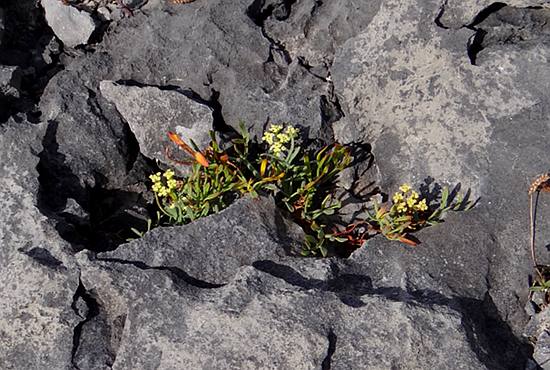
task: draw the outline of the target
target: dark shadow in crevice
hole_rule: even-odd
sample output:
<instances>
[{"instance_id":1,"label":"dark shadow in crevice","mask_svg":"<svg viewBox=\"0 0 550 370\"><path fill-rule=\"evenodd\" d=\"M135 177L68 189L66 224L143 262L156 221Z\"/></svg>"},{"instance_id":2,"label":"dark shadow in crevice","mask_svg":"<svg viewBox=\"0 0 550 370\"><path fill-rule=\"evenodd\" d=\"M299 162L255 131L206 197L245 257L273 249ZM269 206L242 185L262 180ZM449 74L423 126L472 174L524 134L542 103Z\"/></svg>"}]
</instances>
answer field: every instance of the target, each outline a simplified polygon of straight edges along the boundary
<instances>
[{"instance_id":1,"label":"dark shadow in crevice","mask_svg":"<svg viewBox=\"0 0 550 370\"><path fill-rule=\"evenodd\" d=\"M121 190L106 188L108 180L99 173L94 174L94 185L85 184L72 171L66 163L66 156L59 152L59 146L57 142L57 135L58 123L50 120L43 141L43 151L37 155L40 159L37 166L39 186L37 204L39 211L55 221L55 227L61 237L72 245L74 252L86 249L97 252L112 250L132 236L130 228L142 229L146 228L146 219L141 215L132 211L135 206L146 204L139 193Z\"/></svg>"},{"instance_id":2,"label":"dark shadow in crevice","mask_svg":"<svg viewBox=\"0 0 550 370\"><path fill-rule=\"evenodd\" d=\"M297 59L298 64L305 69L308 73L324 82L330 82L330 72L329 67L325 62L321 65L315 66L310 65L306 58L302 56L298 56ZM331 93L333 93L334 89L332 82L331 85Z\"/></svg>"},{"instance_id":3,"label":"dark shadow in crevice","mask_svg":"<svg viewBox=\"0 0 550 370\"><path fill-rule=\"evenodd\" d=\"M477 59L478 54L484 49L483 42L487 34L486 30L480 29L476 29L476 31L468 40L466 48L468 57L470 61L471 65L476 65Z\"/></svg>"},{"instance_id":4,"label":"dark shadow in crevice","mask_svg":"<svg viewBox=\"0 0 550 370\"><path fill-rule=\"evenodd\" d=\"M507 4L502 2L495 2L480 11L474 18L471 23L470 23L464 26L467 28L474 29L475 31L475 27L487 19L489 16L507 6Z\"/></svg>"},{"instance_id":5,"label":"dark shadow in crevice","mask_svg":"<svg viewBox=\"0 0 550 370\"><path fill-rule=\"evenodd\" d=\"M108 312L94 292L86 290L81 281L73 300L72 307L76 314L84 319L74 329L72 357L72 364L77 369L89 369L104 368L105 366L112 367L116 359L126 321L126 315L114 317L110 317Z\"/></svg>"},{"instance_id":6,"label":"dark shadow in crevice","mask_svg":"<svg viewBox=\"0 0 550 370\"><path fill-rule=\"evenodd\" d=\"M73 345L71 358L73 366L77 369L79 369L75 361L75 357L79 347L83 326L99 314L99 306L94 298L88 293L80 280L79 281L79 285L73 297L73 301L71 307L76 314L83 319L82 321L77 324L73 331Z\"/></svg>"},{"instance_id":7,"label":"dark shadow in crevice","mask_svg":"<svg viewBox=\"0 0 550 370\"><path fill-rule=\"evenodd\" d=\"M478 55L485 47L483 43L484 40L487 35L487 31L481 28L476 27L488 18L489 16L507 6L507 4L500 2L495 2L482 10L475 16L471 23L463 26L476 32L469 38L466 46L468 58L469 58L471 65L476 65Z\"/></svg>"},{"instance_id":8,"label":"dark shadow in crevice","mask_svg":"<svg viewBox=\"0 0 550 370\"><path fill-rule=\"evenodd\" d=\"M40 247L33 247L27 250L24 248L20 248L18 251L26 255L31 258L36 262L41 265L54 270L59 271L65 271L68 269L64 266L63 262L53 256L47 249ZM31 247L32 245L30 242L26 244Z\"/></svg>"},{"instance_id":9,"label":"dark shadow in crevice","mask_svg":"<svg viewBox=\"0 0 550 370\"><path fill-rule=\"evenodd\" d=\"M289 52L285 48L284 44L270 36L266 31L264 27L264 23L268 18L272 17L279 21L284 21L290 16L293 4L298 0L254 0L250 6L246 9L246 14L261 30L263 37L271 43L270 50L270 54L275 51L284 55L284 59L288 65L291 63L292 59Z\"/></svg>"},{"instance_id":10,"label":"dark shadow in crevice","mask_svg":"<svg viewBox=\"0 0 550 370\"><path fill-rule=\"evenodd\" d=\"M19 74L18 83L10 83L10 92L6 94L0 92L0 124L7 121L9 117L22 113L26 115L29 122L36 123L40 121L41 113L38 107L38 103L46 86L52 77L64 69L59 57L63 50L62 46L56 42L53 33L47 24L44 15L44 11L41 6L37 6L35 1L22 0L20 1L8 1L3 7L4 13L4 25L5 29L0 44L0 65L19 67L15 73Z\"/></svg>"},{"instance_id":11,"label":"dark shadow in crevice","mask_svg":"<svg viewBox=\"0 0 550 370\"><path fill-rule=\"evenodd\" d=\"M468 55L472 64L477 65L478 54L483 50L495 46L501 47L506 46L512 46L516 48L527 48L536 47L542 44L546 45L550 44L550 10L539 7L514 7L498 2L491 5L480 12L470 24L463 26L476 32L468 41L467 46Z\"/></svg>"},{"instance_id":12,"label":"dark shadow in crevice","mask_svg":"<svg viewBox=\"0 0 550 370\"><path fill-rule=\"evenodd\" d=\"M444 0L440 7L439 11L434 20L434 23L440 28L445 29L449 29L449 27L445 26L441 21L441 19L443 16L445 12L447 4L448 4L448 0Z\"/></svg>"},{"instance_id":13,"label":"dark shadow in crevice","mask_svg":"<svg viewBox=\"0 0 550 370\"><path fill-rule=\"evenodd\" d=\"M140 261L134 261L126 260L115 258L98 258L97 261L110 262L117 263L125 265L131 265L139 269L144 270L151 270L166 271L170 273L175 282L182 281L191 286L202 289L214 289L222 287L227 284L218 284L205 281L196 278L191 276L180 268L171 266L150 266Z\"/></svg>"},{"instance_id":14,"label":"dark shadow in crevice","mask_svg":"<svg viewBox=\"0 0 550 370\"><path fill-rule=\"evenodd\" d=\"M335 94L329 95L321 95L320 101L321 121L323 127L330 127L333 123L338 121L345 116L338 99Z\"/></svg>"},{"instance_id":15,"label":"dark shadow in crevice","mask_svg":"<svg viewBox=\"0 0 550 370\"><path fill-rule=\"evenodd\" d=\"M246 15L259 27L263 27L266 20L270 17L274 17L276 20L281 21L287 20L291 13L293 4L298 0L254 0L250 6L246 9Z\"/></svg>"},{"instance_id":16,"label":"dark shadow in crevice","mask_svg":"<svg viewBox=\"0 0 550 370\"><path fill-rule=\"evenodd\" d=\"M328 345L327 354L323 361L321 365L321 369L324 370L331 370L332 361L332 357L334 354L336 350L337 339L337 335L334 333L332 329L330 329L328 334L327 337L328 341Z\"/></svg>"},{"instance_id":17,"label":"dark shadow in crevice","mask_svg":"<svg viewBox=\"0 0 550 370\"><path fill-rule=\"evenodd\" d=\"M271 261L266 260L254 262L253 266L257 269L282 280L291 285L307 290L313 289L321 291L332 292L338 296L342 303L350 307L359 308L365 306L362 296L377 296L393 301L424 307L444 306L460 314L467 341L480 362L490 369L523 369L528 360L532 358L533 348L528 342L514 335L509 325L499 316L498 311L490 295L486 294L483 300L465 297L448 297L438 292L427 289L408 291L400 287L374 287L371 279L367 276L334 270L336 277L326 280L307 278L289 266Z\"/></svg>"}]
</instances>

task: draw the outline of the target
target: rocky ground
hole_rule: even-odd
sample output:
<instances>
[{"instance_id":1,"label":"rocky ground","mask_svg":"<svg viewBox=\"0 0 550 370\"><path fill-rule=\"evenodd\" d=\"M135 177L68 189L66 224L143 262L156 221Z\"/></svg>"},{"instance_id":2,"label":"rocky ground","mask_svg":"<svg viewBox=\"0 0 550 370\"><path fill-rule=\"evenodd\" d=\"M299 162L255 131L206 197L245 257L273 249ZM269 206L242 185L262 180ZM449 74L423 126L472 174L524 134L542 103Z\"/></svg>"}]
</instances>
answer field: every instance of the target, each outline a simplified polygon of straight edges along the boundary
<instances>
[{"instance_id":1,"label":"rocky ground","mask_svg":"<svg viewBox=\"0 0 550 370\"><path fill-rule=\"evenodd\" d=\"M0 369L550 369L550 313L530 301L529 286L533 272L529 255L527 189L533 177L550 169L550 73L550 6L546 0L511 0L505 4L481 0L233 0L200 0L182 5L163 0L125 2L127 9L114 1L7 0L0 4L0 282ZM226 134L242 120L259 137L268 121L297 123L312 139L355 145L374 158L374 164L359 163L340 180L358 205L366 200L356 189L394 191L405 181L417 186L459 184L480 201L472 211L451 214L444 223L417 233L422 243L414 248L376 237L347 258L296 258L288 252L299 244L303 231L276 208L271 198L241 199L222 212L184 226L156 228L138 240L127 242L130 227L144 228L150 196L146 187L147 176L161 163L168 129L202 143L210 128ZM550 197L540 194L538 240L540 261L550 265Z\"/></svg>"}]
</instances>

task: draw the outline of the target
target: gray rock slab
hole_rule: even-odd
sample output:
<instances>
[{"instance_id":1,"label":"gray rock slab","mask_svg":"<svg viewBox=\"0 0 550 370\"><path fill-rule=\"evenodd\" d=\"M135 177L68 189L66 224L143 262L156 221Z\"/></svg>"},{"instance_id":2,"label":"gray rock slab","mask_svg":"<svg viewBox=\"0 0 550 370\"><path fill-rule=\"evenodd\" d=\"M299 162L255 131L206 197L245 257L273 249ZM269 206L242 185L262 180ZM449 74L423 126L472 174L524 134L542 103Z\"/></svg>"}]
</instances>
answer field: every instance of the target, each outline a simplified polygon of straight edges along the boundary
<instances>
[{"instance_id":1,"label":"gray rock slab","mask_svg":"<svg viewBox=\"0 0 550 370\"><path fill-rule=\"evenodd\" d=\"M240 266L249 265L262 260L277 260L289 253L299 251L300 247L302 232L298 226L286 220L275 206L273 200L266 198L247 198L239 200L220 213L203 218L184 226L154 229L142 238L120 246L115 251L98 254L99 259L113 259L128 263L142 264L156 268L172 269L208 285L226 283L235 273Z\"/></svg>"},{"instance_id":2,"label":"gray rock slab","mask_svg":"<svg viewBox=\"0 0 550 370\"><path fill-rule=\"evenodd\" d=\"M287 5L283 2L269 1L264 4L263 12L270 6L274 8L272 15L265 20L265 30L269 37L283 45L293 58L299 58L310 67L331 66L335 52L344 42L353 37L366 28L380 7L381 1L356 2L352 0L340 2L320 2L313 0L306 0Z\"/></svg>"},{"instance_id":3,"label":"gray rock slab","mask_svg":"<svg viewBox=\"0 0 550 370\"><path fill-rule=\"evenodd\" d=\"M186 283L170 272L107 261L90 261L86 255L80 254L78 258L83 270L83 284L95 292L98 300L106 303L106 317L115 317L124 311L124 325L117 330L120 338L114 368L178 368L183 364L192 368L279 369L311 369L388 368L415 369L420 368L457 369L488 369L477 357L472 347L460 313L445 305L424 305L417 302L397 299L389 300L382 295L361 293L356 298L355 305L343 302L337 288L315 288L310 279L283 264L277 265L282 271L272 270L273 275L250 266L240 268L227 285L213 289L201 289Z\"/></svg>"},{"instance_id":4,"label":"gray rock slab","mask_svg":"<svg viewBox=\"0 0 550 370\"><path fill-rule=\"evenodd\" d=\"M442 5L436 19L440 22L441 26L456 29L472 24L476 21L476 17L483 9L490 11L502 5L504 3L487 0L468 0L464 1L456 0L447 0ZM535 7L548 7L548 3L546 1L536 0L511 0L506 2L506 5L520 8Z\"/></svg>"},{"instance_id":5,"label":"gray rock slab","mask_svg":"<svg viewBox=\"0 0 550 370\"><path fill-rule=\"evenodd\" d=\"M430 240L438 240L443 249L428 247L433 255L429 258L443 262L461 277L450 285L462 285L461 294L477 296L482 292L485 277L490 295L502 317L506 317L518 336L527 319L522 308L527 298L530 266L528 239L528 204L526 194L529 183L534 177L550 168L547 134L550 127L547 121L550 80L543 72L550 50L545 43L521 43L495 44L480 52L477 66L472 65L465 46L473 31L444 29L432 22L438 2L386 1L365 31L339 50L332 72L336 90L346 104L343 108L347 116L347 124L336 130L336 136L342 141L360 138L372 144L383 189L390 193L403 183L410 183L418 188L427 181L452 186L461 182L463 192L470 188L473 199L481 198L475 211L460 217L462 225L446 224L438 226L441 237L427 231ZM550 230L540 227L539 232L540 260L548 261L548 251L543 247L550 237ZM548 203L541 198L539 218L548 219ZM528 30L534 17L520 17ZM407 273L416 268L406 263L401 264ZM455 278L443 272L447 285ZM476 276L483 280L471 286ZM506 11L525 12L521 9L512 8ZM427 261L417 261L423 269ZM428 280L432 279L428 273L421 274ZM489 29L483 21L479 26ZM462 268L469 273L458 273Z\"/></svg>"},{"instance_id":6,"label":"gray rock slab","mask_svg":"<svg viewBox=\"0 0 550 370\"><path fill-rule=\"evenodd\" d=\"M50 141L52 161L60 161L69 172L56 175L61 177L58 182L62 185L68 182L73 183L63 188L68 189L76 186L93 188L97 184L98 176L110 183L106 186L121 187L129 171L134 164L138 153L132 133L124 122L113 104L109 103L101 94L86 86L77 75L67 75L60 81L56 79L59 73L49 84L43 96L40 106L43 113L42 119L52 124Z\"/></svg>"},{"instance_id":7,"label":"gray rock slab","mask_svg":"<svg viewBox=\"0 0 550 370\"><path fill-rule=\"evenodd\" d=\"M21 72L19 67L15 66L4 66L0 65L0 94L11 97L16 98L20 97L21 77Z\"/></svg>"},{"instance_id":8,"label":"gray rock slab","mask_svg":"<svg viewBox=\"0 0 550 370\"><path fill-rule=\"evenodd\" d=\"M86 12L65 4L61 1L53 0L41 0L42 7L44 8L46 20L48 24L52 29L57 37L61 40L66 47L75 47L79 45L87 44L90 37L96 29L96 23L90 14Z\"/></svg>"},{"instance_id":9,"label":"gray rock slab","mask_svg":"<svg viewBox=\"0 0 550 370\"><path fill-rule=\"evenodd\" d=\"M40 143L45 131L45 126L10 120L0 130L1 159L0 176L0 237L1 241L0 256L1 303L0 308L0 367L4 369L65 369L71 367L74 329L82 319L71 308L79 281L79 274L70 253L69 245L58 236L57 232L38 208L38 196L39 188L37 166L39 159L36 154L42 149Z\"/></svg>"},{"instance_id":10,"label":"gray rock slab","mask_svg":"<svg viewBox=\"0 0 550 370\"><path fill-rule=\"evenodd\" d=\"M49 105L56 95L70 92L66 87L65 79L77 79L97 93L99 81L106 80L118 81L125 80L141 84L159 86L179 86L191 90L207 101L218 104L224 122L236 128L241 120L253 128L253 134L261 135L266 120L273 122L288 122L305 127L312 137L319 136L324 130L325 119L321 111L322 100L330 98L331 90L328 82L313 75L294 58L288 59L276 45L262 34L262 30L247 14L249 1L237 1L230 4L218 0L204 3L196 2L176 7L166 4L148 10L148 15L139 13L117 25L116 30L107 34L103 43L98 46L97 52L82 59L53 78L42 99L42 105ZM43 109L46 116L55 107ZM67 110L77 113L76 107ZM151 47L136 47L136 45L148 45Z\"/></svg>"},{"instance_id":11,"label":"gray rock slab","mask_svg":"<svg viewBox=\"0 0 550 370\"><path fill-rule=\"evenodd\" d=\"M139 144L141 152L149 158L154 158L162 162L166 162L165 149L170 143L167 134L170 131L178 133L182 139L188 143L192 140L203 150L210 141L209 131L213 129L212 124L212 110L208 107L195 101L184 95L184 91L170 90L164 90L154 87L146 87L124 86L111 81L101 81L100 86L101 94L108 100L115 105L118 111L129 125Z\"/></svg>"},{"instance_id":12,"label":"gray rock slab","mask_svg":"<svg viewBox=\"0 0 550 370\"><path fill-rule=\"evenodd\" d=\"M531 318L524 330L524 335L532 340L536 343L535 349L533 354L533 358L537 365L544 369L550 368L550 310L546 308L537 313L533 313ZM532 304L528 301L528 305Z\"/></svg>"}]
</instances>

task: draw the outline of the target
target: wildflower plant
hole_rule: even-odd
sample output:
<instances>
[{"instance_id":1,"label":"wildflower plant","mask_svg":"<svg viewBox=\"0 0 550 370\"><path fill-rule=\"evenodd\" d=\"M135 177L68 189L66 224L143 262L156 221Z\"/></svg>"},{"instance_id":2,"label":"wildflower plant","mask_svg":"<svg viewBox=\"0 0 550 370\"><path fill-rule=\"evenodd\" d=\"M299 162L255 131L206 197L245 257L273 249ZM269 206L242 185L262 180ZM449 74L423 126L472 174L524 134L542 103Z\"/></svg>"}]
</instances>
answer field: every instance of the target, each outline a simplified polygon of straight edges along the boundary
<instances>
[{"instance_id":1,"label":"wildflower plant","mask_svg":"<svg viewBox=\"0 0 550 370\"><path fill-rule=\"evenodd\" d=\"M334 225L338 223L338 212L343 205L333 196L339 174L353 162L350 149L339 144L328 145L316 150L305 148L298 128L285 124L272 124L262 135L262 144L253 144L245 126L241 123L240 136L223 146L217 141L215 133L211 132L211 144L202 152L191 141L191 147L175 133L169 133L170 140L186 152L193 160L189 162L176 161L181 164L190 164L190 174L179 178L171 168L150 175L151 187L158 209L156 222L148 222L147 231L157 225L181 225L220 211L245 194L256 196L260 194L273 195L278 206L287 211L291 218L302 227L305 233L302 251L303 256L325 256L339 253L336 247L347 246L346 252L360 247L373 230L391 239L415 245L407 234L429 225L440 223L447 211L470 208L473 204L460 200L452 200L447 189L443 189L440 200L430 202L407 184L402 185L385 204L375 203L373 213L340 230ZM145 233L134 230L140 237Z\"/></svg>"},{"instance_id":2,"label":"wildflower plant","mask_svg":"<svg viewBox=\"0 0 550 370\"><path fill-rule=\"evenodd\" d=\"M279 157L285 152L292 151L294 148L294 142L298 137L299 133L299 129L292 126L287 126L285 129L283 125L271 125L269 129L264 133L262 140L269 145L269 152L275 156ZM290 143L291 148L287 147Z\"/></svg>"},{"instance_id":3,"label":"wildflower plant","mask_svg":"<svg viewBox=\"0 0 550 370\"><path fill-rule=\"evenodd\" d=\"M332 215L341 207L341 203L332 199L332 195L327 191L334 182L341 171L350 165L352 159L349 149L337 144L326 146L316 152L304 150L297 141L299 137L299 130L291 126L273 125L264 133L263 140L268 146L267 153L263 155L262 164L262 174L267 173L272 178L278 179L273 183L266 184L266 188L272 190L276 198L291 214L296 221L303 227L307 234L302 252L303 255L315 255L320 254L324 256L328 254L328 242L335 242L343 240L333 235L328 229L326 217Z\"/></svg>"},{"instance_id":4,"label":"wildflower plant","mask_svg":"<svg viewBox=\"0 0 550 370\"><path fill-rule=\"evenodd\" d=\"M241 194L251 191L241 170L231 162L229 154L221 150L213 133L210 147L203 153L192 149L175 134L169 133L170 139L179 146L184 148L195 160L191 165L191 170L189 175L180 179L175 179L175 173L172 169L168 169L164 173L158 172L149 177L152 183L151 188L154 194L157 205L161 213L161 219L159 223L174 225L184 224L219 211L226 207ZM233 154L238 154L236 148L239 144L235 143L229 152Z\"/></svg>"},{"instance_id":5,"label":"wildflower plant","mask_svg":"<svg viewBox=\"0 0 550 370\"><path fill-rule=\"evenodd\" d=\"M443 188L439 202L428 202L427 198L422 198L418 192L411 188L410 184L404 184L399 187L399 191L395 192L391 198L391 203L382 204L374 202L374 212L368 214L368 219L375 228L387 238L391 240L397 240L413 246L417 244L414 240L410 239L407 234L415 231L427 226L434 225L442 222L446 213L451 210L469 210L475 203L457 198L451 199L448 187Z\"/></svg>"}]
</instances>

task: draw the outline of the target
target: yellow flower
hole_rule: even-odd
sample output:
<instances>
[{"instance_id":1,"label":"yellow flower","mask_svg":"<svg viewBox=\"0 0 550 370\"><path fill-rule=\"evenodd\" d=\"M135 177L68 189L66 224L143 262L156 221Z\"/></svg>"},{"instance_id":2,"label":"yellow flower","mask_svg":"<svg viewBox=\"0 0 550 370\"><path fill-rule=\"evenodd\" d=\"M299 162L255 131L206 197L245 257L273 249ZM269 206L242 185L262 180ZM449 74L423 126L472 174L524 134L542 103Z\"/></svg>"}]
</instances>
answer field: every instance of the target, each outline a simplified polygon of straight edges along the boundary
<instances>
[{"instance_id":1,"label":"yellow flower","mask_svg":"<svg viewBox=\"0 0 550 370\"><path fill-rule=\"evenodd\" d=\"M398 203L403 200L404 200L403 194L399 192L398 192L394 194L393 198L392 198L394 203Z\"/></svg>"},{"instance_id":2,"label":"yellow flower","mask_svg":"<svg viewBox=\"0 0 550 370\"><path fill-rule=\"evenodd\" d=\"M286 145L293 139L297 137L300 130L291 126L287 126L283 131L284 125L271 125L267 131L266 131L261 139L269 145L269 149L272 153L276 155L280 155L283 151L287 149Z\"/></svg>"},{"instance_id":3,"label":"yellow flower","mask_svg":"<svg viewBox=\"0 0 550 370\"><path fill-rule=\"evenodd\" d=\"M284 133L280 133L276 135L278 141L284 144L290 141L290 137Z\"/></svg>"},{"instance_id":4,"label":"yellow flower","mask_svg":"<svg viewBox=\"0 0 550 370\"><path fill-rule=\"evenodd\" d=\"M167 182L167 186L169 190L172 190L176 188L177 186L177 180L173 179L169 179Z\"/></svg>"},{"instance_id":5,"label":"yellow flower","mask_svg":"<svg viewBox=\"0 0 550 370\"><path fill-rule=\"evenodd\" d=\"M155 173L157 174L153 174L149 176L149 177L153 183L157 183L161 181L161 173L159 172Z\"/></svg>"},{"instance_id":6,"label":"yellow flower","mask_svg":"<svg viewBox=\"0 0 550 370\"><path fill-rule=\"evenodd\" d=\"M404 185L400 186L399 190L404 193L406 193L411 190L411 189L410 185L406 184L402 184Z\"/></svg>"},{"instance_id":7,"label":"yellow flower","mask_svg":"<svg viewBox=\"0 0 550 370\"><path fill-rule=\"evenodd\" d=\"M411 196L412 198L417 199L419 198L419 194L415 191L412 191Z\"/></svg>"},{"instance_id":8,"label":"yellow flower","mask_svg":"<svg viewBox=\"0 0 550 370\"><path fill-rule=\"evenodd\" d=\"M273 134L277 134L281 132L283 130L283 126L281 125L271 125L268 131L272 132Z\"/></svg>"},{"instance_id":9,"label":"yellow flower","mask_svg":"<svg viewBox=\"0 0 550 370\"><path fill-rule=\"evenodd\" d=\"M173 178L175 174L173 170L169 169L166 172L165 170L164 177L168 180L169 180Z\"/></svg>"},{"instance_id":10,"label":"yellow flower","mask_svg":"<svg viewBox=\"0 0 550 370\"><path fill-rule=\"evenodd\" d=\"M288 126L285 131L286 135L290 138L297 138L297 137L299 133L299 129L292 126Z\"/></svg>"},{"instance_id":11,"label":"yellow flower","mask_svg":"<svg viewBox=\"0 0 550 370\"><path fill-rule=\"evenodd\" d=\"M416 199L415 197L411 195L407 200L407 203L408 207L412 208L414 207L416 203Z\"/></svg>"},{"instance_id":12,"label":"yellow flower","mask_svg":"<svg viewBox=\"0 0 550 370\"><path fill-rule=\"evenodd\" d=\"M265 132L263 136L262 140L268 144L271 145L274 143L274 134L271 132Z\"/></svg>"},{"instance_id":13,"label":"yellow flower","mask_svg":"<svg viewBox=\"0 0 550 370\"><path fill-rule=\"evenodd\" d=\"M169 192L169 189L167 187L163 186L159 189L158 194L160 197L164 197L168 196Z\"/></svg>"},{"instance_id":14,"label":"yellow flower","mask_svg":"<svg viewBox=\"0 0 550 370\"><path fill-rule=\"evenodd\" d=\"M283 145L279 142L275 142L270 148L270 150L274 153L272 154L279 155L283 150Z\"/></svg>"},{"instance_id":15,"label":"yellow flower","mask_svg":"<svg viewBox=\"0 0 550 370\"><path fill-rule=\"evenodd\" d=\"M407 207L405 203L398 203L397 206L397 211L401 213L403 213L407 211Z\"/></svg>"},{"instance_id":16,"label":"yellow flower","mask_svg":"<svg viewBox=\"0 0 550 370\"><path fill-rule=\"evenodd\" d=\"M426 201L426 199L422 199L416 206L416 209L420 211L426 211L428 208Z\"/></svg>"}]
</instances>

